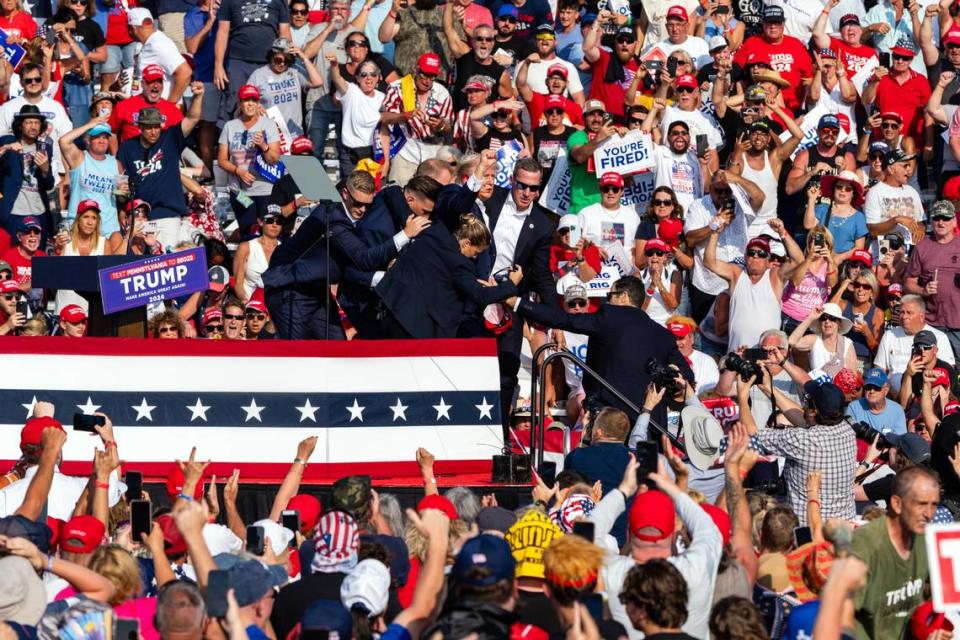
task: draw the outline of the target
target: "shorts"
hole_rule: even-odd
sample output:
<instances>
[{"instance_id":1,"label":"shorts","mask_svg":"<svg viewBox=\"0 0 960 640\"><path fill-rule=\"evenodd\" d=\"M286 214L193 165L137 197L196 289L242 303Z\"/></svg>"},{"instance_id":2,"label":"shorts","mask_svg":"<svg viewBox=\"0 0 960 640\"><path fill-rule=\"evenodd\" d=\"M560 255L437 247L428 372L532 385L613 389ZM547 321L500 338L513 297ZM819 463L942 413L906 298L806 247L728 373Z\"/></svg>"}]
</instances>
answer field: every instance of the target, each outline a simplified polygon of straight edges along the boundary
<instances>
[{"instance_id":1,"label":"shorts","mask_svg":"<svg viewBox=\"0 0 960 640\"><path fill-rule=\"evenodd\" d=\"M132 42L126 45L107 45L107 60L100 65L100 73L105 74L119 73L123 68L132 69L134 66L134 59L137 42Z\"/></svg>"},{"instance_id":2,"label":"shorts","mask_svg":"<svg viewBox=\"0 0 960 640\"><path fill-rule=\"evenodd\" d=\"M223 97L223 92L212 82L203 82L204 90L201 114L201 122L217 123L220 107L220 103Z\"/></svg>"}]
</instances>

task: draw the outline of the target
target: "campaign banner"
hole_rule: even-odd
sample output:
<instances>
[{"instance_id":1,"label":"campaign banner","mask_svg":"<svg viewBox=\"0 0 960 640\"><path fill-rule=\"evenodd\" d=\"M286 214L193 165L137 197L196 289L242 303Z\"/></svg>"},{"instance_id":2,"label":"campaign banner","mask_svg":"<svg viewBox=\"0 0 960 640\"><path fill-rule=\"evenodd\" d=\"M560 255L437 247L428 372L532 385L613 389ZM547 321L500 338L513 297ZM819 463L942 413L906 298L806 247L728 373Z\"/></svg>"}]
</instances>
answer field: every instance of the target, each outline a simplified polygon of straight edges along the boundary
<instances>
[{"instance_id":1,"label":"campaign banner","mask_svg":"<svg viewBox=\"0 0 960 640\"><path fill-rule=\"evenodd\" d=\"M494 181L495 185L503 188L510 189L511 185L510 181L513 171L523 146L515 140L510 140L496 151L497 158Z\"/></svg>"},{"instance_id":2,"label":"campaign banner","mask_svg":"<svg viewBox=\"0 0 960 640\"><path fill-rule=\"evenodd\" d=\"M290 147L293 137L290 132L285 119L277 106L273 106L266 110L266 114L276 125L278 129L280 138L280 156L290 154Z\"/></svg>"},{"instance_id":3,"label":"campaign banner","mask_svg":"<svg viewBox=\"0 0 960 640\"><path fill-rule=\"evenodd\" d=\"M606 173L611 171L624 176L634 174L651 168L655 163L653 156L653 144L651 136L636 129L629 132L624 136L614 135L595 150L593 158L597 177L601 176Z\"/></svg>"},{"instance_id":4,"label":"campaign banner","mask_svg":"<svg viewBox=\"0 0 960 640\"><path fill-rule=\"evenodd\" d=\"M864 90L872 77L876 68L880 65L877 57L873 56L864 63L863 65L850 79L859 95L862 95Z\"/></svg>"},{"instance_id":5,"label":"campaign banner","mask_svg":"<svg viewBox=\"0 0 960 640\"><path fill-rule=\"evenodd\" d=\"M944 613L960 610L960 522L949 524L927 524L924 533L927 554L934 611ZM919 578L906 584L907 595L911 596L923 590L923 580Z\"/></svg>"},{"instance_id":6,"label":"campaign banner","mask_svg":"<svg viewBox=\"0 0 960 640\"><path fill-rule=\"evenodd\" d=\"M817 125L821 117L829 112L823 105L819 104L804 115L802 121L798 125L802 130L804 135L796 149L791 156L791 160L795 159L797 153L801 150L816 144L818 140ZM793 136L786 128L780 135L780 139L783 144L785 142Z\"/></svg>"},{"instance_id":7,"label":"campaign banner","mask_svg":"<svg viewBox=\"0 0 960 640\"><path fill-rule=\"evenodd\" d=\"M205 290L209 285L205 252L202 246L180 252L151 257L98 271L104 313L109 314Z\"/></svg>"},{"instance_id":8,"label":"campaign banner","mask_svg":"<svg viewBox=\"0 0 960 640\"><path fill-rule=\"evenodd\" d=\"M226 477L239 468L242 482L280 482L286 475L302 438L318 436L317 446L304 473L304 482L325 482L351 474L369 474L375 479L404 475L417 478L416 448L425 447L437 456L436 473L441 482L464 472L489 478L491 458L503 448L496 343L493 339L448 340L306 341L154 340L150 339L31 337L8 336L4 341L4 364L17 374L4 376L0 384L0 428L8 436L0 440L0 464L8 470L20 456L18 434L38 401L53 402L56 419L67 425L75 413L103 412L110 417L124 468L143 472L145 478L161 479L196 446L198 459L213 460L204 476ZM88 475L98 439L70 431L59 470L68 475Z\"/></svg>"},{"instance_id":9,"label":"campaign banner","mask_svg":"<svg viewBox=\"0 0 960 640\"><path fill-rule=\"evenodd\" d=\"M266 181L272 184L276 183L286 172L285 164L280 160L274 164L270 164L263 158L262 154L258 148L255 154L254 167L257 174Z\"/></svg>"},{"instance_id":10,"label":"campaign banner","mask_svg":"<svg viewBox=\"0 0 960 640\"><path fill-rule=\"evenodd\" d=\"M0 48L2 46L3 54L13 69L16 69L26 54L26 50L19 44L8 43L6 32L0 29Z\"/></svg>"}]
</instances>

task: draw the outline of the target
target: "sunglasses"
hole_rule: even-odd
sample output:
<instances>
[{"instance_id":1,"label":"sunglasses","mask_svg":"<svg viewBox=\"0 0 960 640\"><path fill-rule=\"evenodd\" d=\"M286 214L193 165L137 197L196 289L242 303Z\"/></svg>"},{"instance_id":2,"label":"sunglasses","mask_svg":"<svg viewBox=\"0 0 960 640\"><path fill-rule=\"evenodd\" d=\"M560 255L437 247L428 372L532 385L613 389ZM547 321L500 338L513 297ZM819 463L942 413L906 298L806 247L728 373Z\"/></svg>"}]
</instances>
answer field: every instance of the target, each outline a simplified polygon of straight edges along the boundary
<instances>
[{"instance_id":1,"label":"sunglasses","mask_svg":"<svg viewBox=\"0 0 960 640\"><path fill-rule=\"evenodd\" d=\"M886 130L893 130L897 129L901 127L901 123L897 122L886 122L881 124L881 129Z\"/></svg>"},{"instance_id":2,"label":"sunglasses","mask_svg":"<svg viewBox=\"0 0 960 640\"><path fill-rule=\"evenodd\" d=\"M274 225L274 224L278 225L282 223L281 217L273 215L274 216L267 216L263 218L264 225Z\"/></svg>"},{"instance_id":3,"label":"sunglasses","mask_svg":"<svg viewBox=\"0 0 960 640\"><path fill-rule=\"evenodd\" d=\"M518 180L515 180L515 188L520 191L524 191L539 192L541 188L539 184L533 185L522 182Z\"/></svg>"},{"instance_id":4,"label":"sunglasses","mask_svg":"<svg viewBox=\"0 0 960 640\"><path fill-rule=\"evenodd\" d=\"M506 110L499 110L492 113L492 118L497 119L505 119L510 118L511 112Z\"/></svg>"},{"instance_id":5,"label":"sunglasses","mask_svg":"<svg viewBox=\"0 0 960 640\"><path fill-rule=\"evenodd\" d=\"M357 73L357 77L362 79L365 78L375 78L379 77L379 74L375 72L362 72L358 74Z\"/></svg>"},{"instance_id":6,"label":"sunglasses","mask_svg":"<svg viewBox=\"0 0 960 640\"><path fill-rule=\"evenodd\" d=\"M584 300L574 300L569 302L568 302L566 306L571 309L576 308L582 308L588 306L588 302Z\"/></svg>"},{"instance_id":7,"label":"sunglasses","mask_svg":"<svg viewBox=\"0 0 960 640\"><path fill-rule=\"evenodd\" d=\"M296 9L291 9L291 14L294 15L308 15L309 11L308 10Z\"/></svg>"},{"instance_id":8,"label":"sunglasses","mask_svg":"<svg viewBox=\"0 0 960 640\"><path fill-rule=\"evenodd\" d=\"M840 318L835 317L830 315L821 315L820 318L821 322L826 321L827 321L840 324L839 323L841 322Z\"/></svg>"},{"instance_id":9,"label":"sunglasses","mask_svg":"<svg viewBox=\"0 0 960 640\"><path fill-rule=\"evenodd\" d=\"M690 87L681 87L676 89L677 93L679 94L688 93L692 93L694 92L694 88Z\"/></svg>"},{"instance_id":10,"label":"sunglasses","mask_svg":"<svg viewBox=\"0 0 960 640\"><path fill-rule=\"evenodd\" d=\"M224 333L224 324L211 324L209 325L205 325L204 328L206 333Z\"/></svg>"},{"instance_id":11,"label":"sunglasses","mask_svg":"<svg viewBox=\"0 0 960 640\"><path fill-rule=\"evenodd\" d=\"M651 249L649 250L645 250L644 255L647 257L654 257L652 256L660 257L664 256L666 252L658 249Z\"/></svg>"},{"instance_id":12,"label":"sunglasses","mask_svg":"<svg viewBox=\"0 0 960 640\"><path fill-rule=\"evenodd\" d=\"M872 290L872 286L870 284L862 282L856 282L851 285L853 289L862 290Z\"/></svg>"},{"instance_id":13,"label":"sunglasses","mask_svg":"<svg viewBox=\"0 0 960 640\"><path fill-rule=\"evenodd\" d=\"M689 132L685 130L676 130L668 132L668 137L677 137L682 136L689 137Z\"/></svg>"},{"instance_id":14,"label":"sunglasses","mask_svg":"<svg viewBox=\"0 0 960 640\"><path fill-rule=\"evenodd\" d=\"M960 45L952 43L946 45L946 48L950 50L960 49Z\"/></svg>"},{"instance_id":15,"label":"sunglasses","mask_svg":"<svg viewBox=\"0 0 960 640\"><path fill-rule=\"evenodd\" d=\"M672 207L674 204L672 199L653 199L651 203L655 206L668 206Z\"/></svg>"},{"instance_id":16,"label":"sunglasses","mask_svg":"<svg viewBox=\"0 0 960 640\"><path fill-rule=\"evenodd\" d=\"M242 320L244 319L244 315L238 314L226 314L225 312L224 316L223 316L225 320Z\"/></svg>"},{"instance_id":17,"label":"sunglasses","mask_svg":"<svg viewBox=\"0 0 960 640\"><path fill-rule=\"evenodd\" d=\"M351 41L346 44L350 48L361 47L368 48L369 46L366 41Z\"/></svg>"},{"instance_id":18,"label":"sunglasses","mask_svg":"<svg viewBox=\"0 0 960 640\"><path fill-rule=\"evenodd\" d=\"M628 45L635 44L636 40L635 38L624 37L620 37L616 39L616 44L623 45L627 44Z\"/></svg>"},{"instance_id":19,"label":"sunglasses","mask_svg":"<svg viewBox=\"0 0 960 640\"><path fill-rule=\"evenodd\" d=\"M632 126L634 125L638 126L642 126L644 124L645 120L646 119L631 118L628 120L628 124Z\"/></svg>"},{"instance_id":20,"label":"sunglasses","mask_svg":"<svg viewBox=\"0 0 960 640\"><path fill-rule=\"evenodd\" d=\"M624 188L611 185L606 185L601 188L602 193L617 193L621 192Z\"/></svg>"},{"instance_id":21,"label":"sunglasses","mask_svg":"<svg viewBox=\"0 0 960 640\"><path fill-rule=\"evenodd\" d=\"M287 64L288 62L286 56L276 56L272 58L272 62L275 64Z\"/></svg>"},{"instance_id":22,"label":"sunglasses","mask_svg":"<svg viewBox=\"0 0 960 640\"><path fill-rule=\"evenodd\" d=\"M853 186L847 183L839 181L835 183L834 190L837 191L852 191L854 190Z\"/></svg>"},{"instance_id":23,"label":"sunglasses","mask_svg":"<svg viewBox=\"0 0 960 640\"><path fill-rule=\"evenodd\" d=\"M475 36L474 39L475 42L494 42L495 38L491 36Z\"/></svg>"},{"instance_id":24,"label":"sunglasses","mask_svg":"<svg viewBox=\"0 0 960 640\"><path fill-rule=\"evenodd\" d=\"M728 188L715 188L714 193L719 196L732 196L732 190Z\"/></svg>"},{"instance_id":25,"label":"sunglasses","mask_svg":"<svg viewBox=\"0 0 960 640\"><path fill-rule=\"evenodd\" d=\"M864 391L867 392L878 392L882 390L882 388L874 385L865 385L864 387Z\"/></svg>"},{"instance_id":26,"label":"sunglasses","mask_svg":"<svg viewBox=\"0 0 960 640\"><path fill-rule=\"evenodd\" d=\"M882 161L884 157L884 153L877 153L873 154L870 154L869 159L872 162L878 161Z\"/></svg>"},{"instance_id":27,"label":"sunglasses","mask_svg":"<svg viewBox=\"0 0 960 640\"><path fill-rule=\"evenodd\" d=\"M157 329L158 334L171 333L177 333L177 328L172 326L162 326Z\"/></svg>"},{"instance_id":28,"label":"sunglasses","mask_svg":"<svg viewBox=\"0 0 960 640\"><path fill-rule=\"evenodd\" d=\"M27 84L41 84L43 80L39 77L26 77L21 79L21 83L26 85Z\"/></svg>"},{"instance_id":29,"label":"sunglasses","mask_svg":"<svg viewBox=\"0 0 960 640\"><path fill-rule=\"evenodd\" d=\"M759 258L764 259L769 257L769 253L763 250L758 249L747 250L746 255L749 257Z\"/></svg>"},{"instance_id":30,"label":"sunglasses","mask_svg":"<svg viewBox=\"0 0 960 640\"><path fill-rule=\"evenodd\" d=\"M353 207L354 207L360 210L364 210L368 207L372 205L372 200L368 202L364 202L357 200L348 190L346 195L348 195Z\"/></svg>"},{"instance_id":31,"label":"sunglasses","mask_svg":"<svg viewBox=\"0 0 960 640\"><path fill-rule=\"evenodd\" d=\"M27 236L32 235L41 235L41 231L38 229L34 228L30 228L20 233Z\"/></svg>"},{"instance_id":32,"label":"sunglasses","mask_svg":"<svg viewBox=\"0 0 960 640\"><path fill-rule=\"evenodd\" d=\"M517 19L511 16L501 16L503 17L498 17L498 21L506 22L515 24L517 23Z\"/></svg>"},{"instance_id":33,"label":"sunglasses","mask_svg":"<svg viewBox=\"0 0 960 640\"><path fill-rule=\"evenodd\" d=\"M835 128L829 127L824 127L819 130L821 135L828 135L837 136L840 130Z\"/></svg>"},{"instance_id":34,"label":"sunglasses","mask_svg":"<svg viewBox=\"0 0 960 640\"><path fill-rule=\"evenodd\" d=\"M246 319L254 319L262 321L266 320L266 314L258 312L252 311L247 311L245 314Z\"/></svg>"},{"instance_id":35,"label":"sunglasses","mask_svg":"<svg viewBox=\"0 0 960 640\"><path fill-rule=\"evenodd\" d=\"M434 81L438 78L438 74L430 74L419 71L417 72L419 76L419 77L433 81Z\"/></svg>"},{"instance_id":36,"label":"sunglasses","mask_svg":"<svg viewBox=\"0 0 960 640\"><path fill-rule=\"evenodd\" d=\"M913 57L914 56L906 56L894 54L893 53L892 58L893 60L902 61L912 61Z\"/></svg>"},{"instance_id":37,"label":"sunglasses","mask_svg":"<svg viewBox=\"0 0 960 640\"><path fill-rule=\"evenodd\" d=\"M546 115L551 116L563 115L564 114L564 110L559 108L552 108L545 111Z\"/></svg>"},{"instance_id":38,"label":"sunglasses","mask_svg":"<svg viewBox=\"0 0 960 640\"><path fill-rule=\"evenodd\" d=\"M931 216L931 220L937 222L937 221L941 222L945 222L954 220L954 216L940 215Z\"/></svg>"},{"instance_id":39,"label":"sunglasses","mask_svg":"<svg viewBox=\"0 0 960 640\"><path fill-rule=\"evenodd\" d=\"M3 294L3 298L7 301L19 300L20 296L20 294L14 293L11 293L7 294Z\"/></svg>"}]
</instances>

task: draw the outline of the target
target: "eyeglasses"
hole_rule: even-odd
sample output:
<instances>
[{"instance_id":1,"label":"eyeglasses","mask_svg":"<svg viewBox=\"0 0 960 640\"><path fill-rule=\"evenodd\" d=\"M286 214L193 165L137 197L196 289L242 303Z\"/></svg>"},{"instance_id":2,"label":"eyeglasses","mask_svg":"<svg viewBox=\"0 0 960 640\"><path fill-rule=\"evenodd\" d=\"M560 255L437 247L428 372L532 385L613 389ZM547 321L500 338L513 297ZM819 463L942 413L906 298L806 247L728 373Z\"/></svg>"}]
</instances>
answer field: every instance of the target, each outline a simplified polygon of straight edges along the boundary
<instances>
[{"instance_id":1,"label":"eyeglasses","mask_svg":"<svg viewBox=\"0 0 960 640\"><path fill-rule=\"evenodd\" d=\"M676 89L676 90L678 94L687 93L692 93L696 90L692 87L680 87Z\"/></svg>"},{"instance_id":2,"label":"eyeglasses","mask_svg":"<svg viewBox=\"0 0 960 640\"><path fill-rule=\"evenodd\" d=\"M868 283L862 282L855 282L851 285L853 289L864 290L872 290L872 286Z\"/></svg>"},{"instance_id":3,"label":"eyeglasses","mask_svg":"<svg viewBox=\"0 0 960 640\"><path fill-rule=\"evenodd\" d=\"M225 320L242 320L244 319L244 315L238 314L226 314L225 312L224 316L223 316Z\"/></svg>"},{"instance_id":4,"label":"eyeglasses","mask_svg":"<svg viewBox=\"0 0 960 640\"><path fill-rule=\"evenodd\" d=\"M677 64L689 64L685 59L677 57L669 57L668 61L672 60L673 61Z\"/></svg>"},{"instance_id":5,"label":"eyeglasses","mask_svg":"<svg viewBox=\"0 0 960 640\"><path fill-rule=\"evenodd\" d=\"M291 9L291 15L308 15L309 11L304 9Z\"/></svg>"},{"instance_id":6,"label":"eyeglasses","mask_svg":"<svg viewBox=\"0 0 960 640\"><path fill-rule=\"evenodd\" d=\"M204 329L206 333L224 333L224 324L211 324L209 325L205 325Z\"/></svg>"},{"instance_id":7,"label":"eyeglasses","mask_svg":"<svg viewBox=\"0 0 960 640\"><path fill-rule=\"evenodd\" d=\"M41 235L41 231L35 228L31 228L21 232L24 235Z\"/></svg>"},{"instance_id":8,"label":"eyeglasses","mask_svg":"<svg viewBox=\"0 0 960 640\"><path fill-rule=\"evenodd\" d=\"M517 19L511 16L500 16L502 17L498 17L498 22L499 21L517 24Z\"/></svg>"},{"instance_id":9,"label":"eyeglasses","mask_svg":"<svg viewBox=\"0 0 960 640\"><path fill-rule=\"evenodd\" d=\"M914 56L907 56L895 54L893 54L892 57L893 60L902 61L912 61L913 57Z\"/></svg>"},{"instance_id":10,"label":"eyeglasses","mask_svg":"<svg viewBox=\"0 0 960 640\"><path fill-rule=\"evenodd\" d=\"M672 199L652 199L652 203L654 206L673 207L674 204Z\"/></svg>"},{"instance_id":11,"label":"eyeglasses","mask_svg":"<svg viewBox=\"0 0 960 640\"><path fill-rule=\"evenodd\" d=\"M546 115L551 116L563 115L564 114L564 110L559 108L552 108L545 111Z\"/></svg>"},{"instance_id":12,"label":"eyeglasses","mask_svg":"<svg viewBox=\"0 0 960 640\"><path fill-rule=\"evenodd\" d=\"M850 184L842 181L835 182L834 189L835 191L839 190L840 191L853 191L854 187Z\"/></svg>"},{"instance_id":13,"label":"eyeglasses","mask_svg":"<svg viewBox=\"0 0 960 640\"><path fill-rule=\"evenodd\" d=\"M839 318L829 315L825 315L825 314L820 316L821 323L822 322L827 321L839 324L841 320Z\"/></svg>"},{"instance_id":14,"label":"eyeglasses","mask_svg":"<svg viewBox=\"0 0 960 640\"><path fill-rule=\"evenodd\" d=\"M897 129L901 127L901 123L897 122L886 122L881 124L881 129L886 130L893 130Z\"/></svg>"},{"instance_id":15,"label":"eyeglasses","mask_svg":"<svg viewBox=\"0 0 960 640\"><path fill-rule=\"evenodd\" d=\"M566 303L566 306L571 309L576 308L580 308L587 307L588 303L586 300L573 300Z\"/></svg>"},{"instance_id":16,"label":"eyeglasses","mask_svg":"<svg viewBox=\"0 0 960 640\"><path fill-rule=\"evenodd\" d=\"M365 78L375 78L379 77L379 74L375 72L362 72L358 74L357 73L357 77L362 79Z\"/></svg>"},{"instance_id":17,"label":"eyeglasses","mask_svg":"<svg viewBox=\"0 0 960 640\"><path fill-rule=\"evenodd\" d=\"M366 41L351 41L347 43L347 47L350 48L361 47L365 48L370 47Z\"/></svg>"},{"instance_id":18,"label":"eyeglasses","mask_svg":"<svg viewBox=\"0 0 960 640\"><path fill-rule=\"evenodd\" d=\"M761 249L751 249L746 252L747 257L751 257L765 259L769 257L769 253Z\"/></svg>"},{"instance_id":19,"label":"eyeglasses","mask_svg":"<svg viewBox=\"0 0 960 640\"><path fill-rule=\"evenodd\" d=\"M249 320L250 319L254 319L262 321L266 320L266 314L254 311L247 311L245 314L245 318Z\"/></svg>"},{"instance_id":20,"label":"eyeglasses","mask_svg":"<svg viewBox=\"0 0 960 640\"><path fill-rule=\"evenodd\" d=\"M621 192L624 188L611 185L606 185L601 188L602 193L617 193Z\"/></svg>"},{"instance_id":21,"label":"eyeglasses","mask_svg":"<svg viewBox=\"0 0 960 640\"><path fill-rule=\"evenodd\" d=\"M644 255L647 257L654 257L652 256L660 257L664 256L666 252L663 251L663 250L657 249L644 250Z\"/></svg>"},{"instance_id":22,"label":"eyeglasses","mask_svg":"<svg viewBox=\"0 0 960 640\"><path fill-rule=\"evenodd\" d=\"M162 326L157 328L157 334L173 333L177 333L177 327L171 326Z\"/></svg>"},{"instance_id":23,"label":"eyeglasses","mask_svg":"<svg viewBox=\"0 0 960 640\"><path fill-rule=\"evenodd\" d=\"M280 216L273 215L269 216L265 216L263 219L264 225L278 225L282 223L282 220Z\"/></svg>"},{"instance_id":24,"label":"eyeglasses","mask_svg":"<svg viewBox=\"0 0 960 640\"><path fill-rule=\"evenodd\" d=\"M21 83L26 85L27 84L42 84L42 79L38 76L36 77L27 77L21 78Z\"/></svg>"},{"instance_id":25,"label":"eyeglasses","mask_svg":"<svg viewBox=\"0 0 960 640\"><path fill-rule=\"evenodd\" d=\"M913 350L918 351L927 351L932 349L934 345L918 345L914 344L912 348Z\"/></svg>"},{"instance_id":26,"label":"eyeglasses","mask_svg":"<svg viewBox=\"0 0 960 640\"><path fill-rule=\"evenodd\" d=\"M533 185L522 182L518 180L515 180L515 188L519 191L524 191L539 192L541 188L539 184Z\"/></svg>"},{"instance_id":27,"label":"eyeglasses","mask_svg":"<svg viewBox=\"0 0 960 640\"><path fill-rule=\"evenodd\" d=\"M492 36L475 36L474 39L475 42L494 42L495 38Z\"/></svg>"}]
</instances>

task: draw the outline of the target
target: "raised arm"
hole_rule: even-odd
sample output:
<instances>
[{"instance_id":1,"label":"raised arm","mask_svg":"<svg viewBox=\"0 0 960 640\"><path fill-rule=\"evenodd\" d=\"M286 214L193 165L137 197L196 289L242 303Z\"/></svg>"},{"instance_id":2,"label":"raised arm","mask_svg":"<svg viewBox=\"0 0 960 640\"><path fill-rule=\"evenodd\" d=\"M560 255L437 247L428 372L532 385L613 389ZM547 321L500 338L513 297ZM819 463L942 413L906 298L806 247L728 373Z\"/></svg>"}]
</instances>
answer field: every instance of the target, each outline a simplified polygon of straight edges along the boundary
<instances>
[{"instance_id":1,"label":"raised arm","mask_svg":"<svg viewBox=\"0 0 960 640\"><path fill-rule=\"evenodd\" d=\"M202 105L204 89L203 82L195 81L190 84L193 97L188 111L181 123L181 129L185 138L189 136L192 131L199 122L202 114Z\"/></svg>"},{"instance_id":2,"label":"raised arm","mask_svg":"<svg viewBox=\"0 0 960 640\"><path fill-rule=\"evenodd\" d=\"M822 49L829 48L830 44L830 37L826 34L826 29L829 22L829 15L832 9L839 5L839 0L830 0L820 13L814 23L812 30L812 34L815 44L818 49Z\"/></svg>"},{"instance_id":3,"label":"raised arm","mask_svg":"<svg viewBox=\"0 0 960 640\"><path fill-rule=\"evenodd\" d=\"M224 510L227 526L230 530L242 540L246 540L246 527L244 522L238 511L236 503L239 487L239 469L234 469L231 476L224 485Z\"/></svg>"},{"instance_id":4,"label":"raised arm","mask_svg":"<svg viewBox=\"0 0 960 640\"><path fill-rule=\"evenodd\" d=\"M457 32L454 25L454 11L457 6L456 2L447 2L444 7L442 19L443 30L446 37L451 52L456 59L471 52L471 46L462 39Z\"/></svg>"},{"instance_id":5,"label":"raised arm","mask_svg":"<svg viewBox=\"0 0 960 640\"><path fill-rule=\"evenodd\" d=\"M216 569L216 565L202 534L202 530L208 519L208 513L204 504L196 502L191 502L183 505L174 510L173 515L177 527L186 542L190 562L196 573L198 583L201 588L205 588L208 582L209 572Z\"/></svg>"},{"instance_id":6,"label":"raised arm","mask_svg":"<svg viewBox=\"0 0 960 640\"><path fill-rule=\"evenodd\" d=\"M84 135L95 126L99 124L105 124L109 122L109 116L98 115L97 117L91 119L85 124L66 133L60 137L59 143L62 156L69 170L77 167L83 162L84 154L76 144L76 140Z\"/></svg>"},{"instance_id":7,"label":"raised arm","mask_svg":"<svg viewBox=\"0 0 960 640\"><path fill-rule=\"evenodd\" d=\"M289 501L298 491L308 462L316 446L318 436L311 436L301 441L298 445L296 456L287 473L275 497L269 516L270 520L279 522L283 511Z\"/></svg>"},{"instance_id":8,"label":"raised arm","mask_svg":"<svg viewBox=\"0 0 960 640\"><path fill-rule=\"evenodd\" d=\"M716 254L719 239L722 229L712 230L708 239L704 254L703 263L705 267L728 282L732 286L739 275L739 269L731 263L719 261ZM719 211L717 215L723 215Z\"/></svg>"},{"instance_id":9,"label":"raised arm","mask_svg":"<svg viewBox=\"0 0 960 640\"><path fill-rule=\"evenodd\" d=\"M733 428L729 437L724 466L725 472L725 494L726 504L717 506L725 507L730 518L732 531L730 544L734 555L744 568L751 588L756 580L758 561L752 542L752 522L746 494L743 487L743 479L753 466L757 459L757 452L748 449L749 435L745 427L741 425Z\"/></svg>"},{"instance_id":10,"label":"raised arm","mask_svg":"<svg viewBox=\"0 0 960 640\"><path fill-rule=\"evenodd\" d=\"M64 580L79 594L93 600L103 603L109 603L115 592L114 586L109 579L81 565L42 553L33 543L25 538L0 536L0 546L8 554L22 557L28 560L37 572L47 571Z\"/></svg>"},{"instance_id":11,"label":"raised arm","mask_svg":"<svg viewBox=\"0 0 960 640\"><path fill-rule=\"evenodd\" d=\"M13 514L23 516L33 521L37 521L43 511L52 485L53 475L60 458L63 446L67 437L66 432L55 427L46 427L41 434L42 450L37 470L28 487L22 504L17 509Z\"/></svg>"},{"instance_id":12,"label":"raised arm","mask_svg":"<svg viewBox=\"0 0 960 640\"><path fill-rule=\"evenodd\" d=\"M412 510L407 510L408 517L413 526L427 539L427 549L426 558L418 577L410 607L399 613L392 623L405 627L413 638L418 638L429 622L437 606L440 593L444 583L444 567L446 563L448 551L449 519L437 509L426 509L419 514Z\"/></svg>"}]
</instances>

